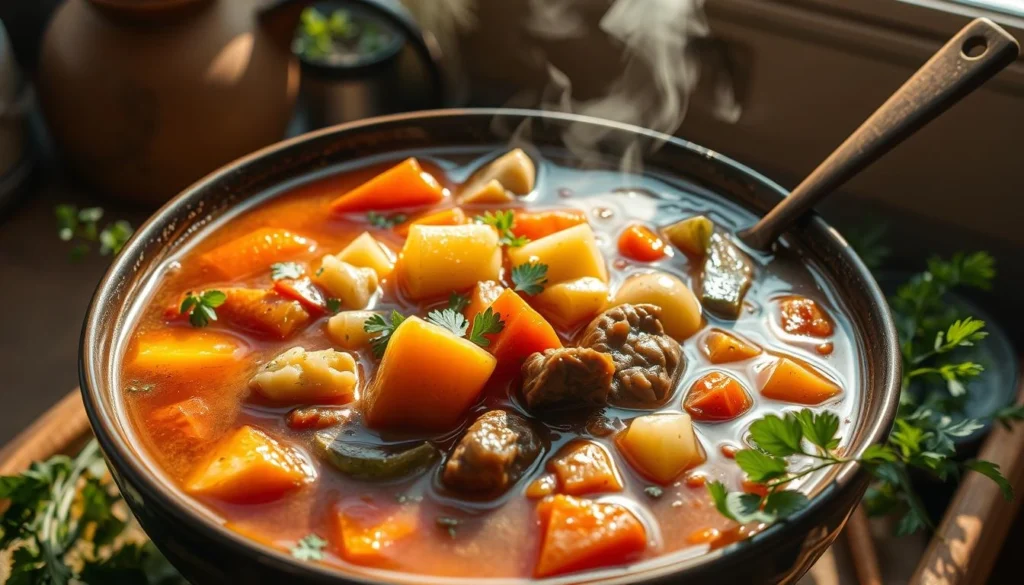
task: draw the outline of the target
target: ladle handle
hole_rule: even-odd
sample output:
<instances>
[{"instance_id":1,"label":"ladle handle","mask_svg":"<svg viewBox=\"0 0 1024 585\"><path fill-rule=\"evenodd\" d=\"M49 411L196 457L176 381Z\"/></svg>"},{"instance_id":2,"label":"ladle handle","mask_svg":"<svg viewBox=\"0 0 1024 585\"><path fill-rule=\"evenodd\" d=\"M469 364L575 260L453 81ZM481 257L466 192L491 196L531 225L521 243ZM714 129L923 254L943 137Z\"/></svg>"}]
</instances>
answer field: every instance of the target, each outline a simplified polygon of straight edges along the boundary
<instances>
[{"instance_id":1,"label":"ladle handle","mask_svg":"<svg viewBox=\"0 0 1024 585\"><path fill-rule=\"evenodd\" d=\"M755 249L766 250L786 229L824 196L834 190L1015 60L1019 52L1019 44L1009 33L988 19L981 17L968 24L945 45L799 185L754 226L740 233L740 239Z\"/></svg>"}]
</instances>

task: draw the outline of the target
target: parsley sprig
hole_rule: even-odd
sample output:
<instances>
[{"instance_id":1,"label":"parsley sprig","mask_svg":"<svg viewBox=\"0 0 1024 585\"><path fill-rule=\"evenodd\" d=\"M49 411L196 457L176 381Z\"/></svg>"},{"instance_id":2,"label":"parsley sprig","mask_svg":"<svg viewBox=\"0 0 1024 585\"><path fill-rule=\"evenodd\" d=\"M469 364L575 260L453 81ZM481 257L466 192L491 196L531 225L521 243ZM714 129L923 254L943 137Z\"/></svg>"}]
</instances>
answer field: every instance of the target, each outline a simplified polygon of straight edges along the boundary
<instances>
[{"instance_id":1,"label":"parsley sprig","mask_svg":"<svg viewBox=\"0 0 1024 585\"><path fill-rule=\"evenodd\" d=\"M392 335L397 327L403 323L406 317L394 310L392 310L388 318L378 314L374 314L364 322L364 329L365 333L378 334L370 340L371 349L375 357L381 358L384 353Z\"/></svg>"},{"instance_id":2,"label":"parsley sprig","mask_svg":"<svg viewBox=\"0 0 1024 585\"><path fill-rule=\"evenodd\" d=\"M481 223L492 226L497 230L500 237L499 244L509 247L520 247L531 241L524 236L516 236L513 231L515 224L515 215L513 211L509 210L504 211L486 212L481 216L476 216L475 221Z\"/></svg>"},{"instance_id":3,"label":"parsley sprig","mask_svg":"<svg viewBox=\"0 0 1024 585\"><path fill-rule=\"evenodd\" d=\"M222 305L226 300L226 295L221 290L208 290L199 294L188 291L179 308L180 314L189 316L189 321L192 326L199 328L207 326L209 322L217 320L216 308Z\"/></svg>"},{"instance_id":4,"label":"parsley sprig","mask_svg":"<svg viewBox=\"0 0 1024 585\"><path fill-rule=\"evenodd\" d=\"M89 251L93 242L98 242L100 246L99 253L104 256L110 254L114 255L118 254L133 234L133 228L127 221L119 220L108 224L101 230L98 225L104 214L104 210L98 207L80 208L73 205L64 204L56 206L54 210L57 219L59 239L66 242L77 241L69 254L72 261L81 260Z\"/></svg>"},{"instance_id":5,"label":"parsley sprig","mask_svg":"<svg viewBox=\"0 0 1024 585\"><path fill-rule=\"evenodd\" d=\"M429 312L426 320L449 331L458 337L464 337L481 347L489 347L490 341L485 335L498 333L504 329L505 324L501 319L500 314L495 312L489 306L486 310L476 314L471 323L460 313L450 307L443 310L437 310Z\"/></svg>"},{"instance_id":6,"label":"parsley sprig","mask_svg":"<svg viewBox=\"0 0 1024 585\"><path fill-rule=\"evenodd\" d=\"M324 550L329 542L314 533L311 533L299 540L296 544L290 551L293 557L299 560L308 561L314 561L323 560L324 556Z\"/></svg>"},{"instance_id":7,"label":"parsley sprig","mask_svg":"<svg viewBox=\"0 0 1024 585\"><path fill-rule=\"evenodd\" d=\"M547 281L548 265L537 262L529 262L512 267L511 276L514 286L514 290L523 292L529 295L536 295L542 292Z\"/></svg>"},{"instance_id":8,"label":"parsley sprig","mask_svg":"<svg viewBox=\"0 0 1024 585\"><path fill-rule=\"evenodd\" d=\"M400 213L393 214L389 216L370 211L367 215L367 221L373 226L382 229L389 229L406 221L408 217L404 214Z\"/></svg>"}]
</instances>

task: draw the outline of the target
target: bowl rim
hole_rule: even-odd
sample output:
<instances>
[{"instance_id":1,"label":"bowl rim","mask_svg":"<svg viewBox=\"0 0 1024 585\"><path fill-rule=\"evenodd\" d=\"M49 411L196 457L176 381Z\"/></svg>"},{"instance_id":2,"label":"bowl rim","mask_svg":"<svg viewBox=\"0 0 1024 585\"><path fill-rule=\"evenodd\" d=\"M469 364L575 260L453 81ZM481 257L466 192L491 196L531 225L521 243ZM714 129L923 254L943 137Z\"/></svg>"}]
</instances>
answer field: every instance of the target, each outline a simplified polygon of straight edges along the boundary
<instances>
[{"instance_id":1,"label":"bowl rim","mask_svg":"<svg viewBox=\"0 0 1024 585\"><path fill-rule=\"evenodd\" d=\"M120 279L137 262L145 242L160 235L164 218L171 210L201 197L203 189L254 162L307 141L390 122L465 116L508 116L592 124L649 138L709 159L777 194L780 198L788 196L788 191L762 174L722 154L686 140L630 124L575 114L525 109L501 108L455 108L418 111L374 117L328 127L277 142L222 166L188 186L153 213L133 235L102 278L88 307L80 340L79 363L80 386L89 422L106 458L115 462L115 481L127 469L135 484L149 498L155 497L174 512L177 520L189 525L189 529L202 531L244 556L261 555L261 559L292 573L301 573L336 582L375 584L388 582L323 564L300 562L283 551L245 537L197 512L186 496L155 477L119 433L111 431L117 423L114 404L104 400L93 366L101 324L99 308L116 296ZM626 566L626 573L604 576L596 574L581 582L579 573L537 580L541 583L654 583L737 555L767 541L783 538L787 529L826 506L835 494L856 481L863 469L855 460L840 465L833 478L814 495L807 506L784 521L779 521L753 536L721 548L671 562L636 570L635 566ZM851 455L859 456L871 445L885 441L896 417L901 384L901 363L896 330L885 296L869 271L842 236L813 211L806 220L818 230L836 240L837 249L854 273L849 276L865 285L860 292L879 312L883 350L887 358L878 380L883 391L879 399L879 417L862 420L864 441ZM479 583L479 578L434 576L394 571L423 583ZM533 582L523 577L485 579L492 585Z\"/></svg>"}]
</instances>

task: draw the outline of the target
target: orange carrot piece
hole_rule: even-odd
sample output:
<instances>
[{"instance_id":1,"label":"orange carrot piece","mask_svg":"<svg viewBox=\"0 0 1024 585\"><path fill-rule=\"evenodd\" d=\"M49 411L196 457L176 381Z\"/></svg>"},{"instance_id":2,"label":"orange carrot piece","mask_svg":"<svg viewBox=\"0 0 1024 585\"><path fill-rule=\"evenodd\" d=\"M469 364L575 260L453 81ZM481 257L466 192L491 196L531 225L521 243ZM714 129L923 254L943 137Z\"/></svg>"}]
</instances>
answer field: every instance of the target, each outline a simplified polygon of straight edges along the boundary
<instances>
[{"instance_id":1,"label":"orange carrot piece","mask_svg":"<svg viewBox=\"0 0 1024 585\"><path fill-rule=\"evenodd\" d=\"M409 158L385 171L358 187L340 196L329 204L330 210L335 213L343 213L411 207L434 204L444 200L444 189L434 177L423 170L416 158Z\"/></svg>"},{"instance_id":2,"label":"orange carrot piece","mask_svg":"<svg viewBox=\"0 0 1024 585\"><path fill-rule=\"evenodd\" d=\"M284 229L270 228L262 228L228 242L200 256L199 261L207 270L224 279L234 279L269 270L271 264L291 259L314 250L317 245L314 241Z\"/></svg>"},{"instance_id":3,"label":"orange carrot piece","mask_svg":"<svg viewBox=\"0 0 1024 585\"><path fill-rule=\"evenodd\" d=\"M256 428L247 425L240 428L217 445L186 482L186 491L192 494L206 496L233 503L259 503L275 500L315 479L315 471L293 450L283 445Z\"/></svg>"},{"instance_id":4,"label":"orange carrot piece","mask_svg":"<svg viewBox=\"0 0 1024 585\"><path fill-rule=\"evenodd\" d=\"M806 335L817 337L827 337L832 335L833 327L830 319L826 312L813 300L805 297L793 296L780 301L780 324L785 332Z\"/></svg>"},{"instance_id":5,"label":"orange carrot piece","mask_svg":"<svg viewBox=\"0 0 1024 585\"><path fill-rule=\"evenodd\" d=\"M666 255L666 249L665 242L654 232L642 224L631 224L622 232L618 241L618 248L621 254L627 257L638 261L647 262L657 261Z\"/></svg>"},{"instance_id":6,"label":"orange carrot piece","mask_svg":"<svg viewBox=\"0 0 1024 585\"><path fill-rule=\"evenodd\" d=\"M708 421L719 421L730 420L747 411L752 405L752 400L750 396L740 383L734 378L722 372L712 372L703 376L693 383L684 401L684 408L695 420Z\"/></svg>"},{"instance_id":7,"label":"orange carrot piece","mask_svg":"<svg viewBox=\"0 0 1024 585\"><path fill-rule=\"evenodd\" d=\"M839 386L811 367L798 362L794 359L782 357L776 362L761 390L761 394L767 398L807 405L817 405L842 392Z\"/></svg>"},{"instance_id":8,"label":"orange carrot piece","mask_svg":"<svg viewBox=\"0 0 1024 585\"><path fill-rule=\"evenodd\" d=\"M575 209L562 209L558 210L534 211L515 211L513 230L514 235L525 237L531 240L535 240L568 228L587 222L586 216L583 211Z\"/></svg>"},{"instance_id":9,"label":"orange carrot piece","mask_svg":"<svg viewBox=\"0 0 1024 585\"><path fill-rule=\"evenodd\" d=\"M347 561L360 565L382 567L392 565L395 561L392 548L395 542L415 533L418 528L418 516L403 509L392 513L372 503L359 499L351 499L339 505L336 517L336 528L338 536L338 551L341 557Z\"/></svg>"},{"instance_id":10,"label":"orange carrot piece","mask_svg":"<svg viewBox=\"0 0 1024 585\"><path fill-rule=\"evenodd\" d=\"M193 397L183 401L168 405L157 409L148 414L146 422L156 436L189 443L197 443L210 438L212 427L209 409L205 402L200 397Z\"/></svg>"},{"instance_id":11,"label":"orange carrot piece","mask_svg":"<svg viewBox=\"0 0 1024 585\"><path fill-rule=\"evenodd\" d=\"M225 288L221 290L226 296L225 302L216 309L218 317L233 326L279 339L286 339L307 325L312 318L299 302L285 298L271 290L243 288Z\"/></svg>"},{"instance_id":12,"label":"orange carrot piece","mask_svg":"<svg viewBox=\"0 0 1024 585\"><path fill-rule=\"evenodd\" d=\"M436 212L426 214L415 219L407 221L399 225L394 228L395 233L404 237L408 235L410 228L414 225L426 225L443 226L462 225L468 223L468 219L461 208L456 207Z\"/></svg>"},{"instance_id":13,"label":"orange carrot piece","mask_svg":"<svg viewBox=\"0 0 1024 585\"><path fill-rule=\"evenodd\" d=\"M556 475L561 493L572 495L581 495L600 492L617 492L622 490L622 486L611 459L606 451L596 443L589 441L575 441L565 446L547 464L548 470Z\"/></svg>"},{"instance_id":14,"label":"orange carrot piece","mask_svg":"<svg viewBox=\"0 0 1024 585\"><path fill-rule=\"evenodd\" d=\"M539 503L537 509L541 525L542 541L539 556L533 572L537 578L601 567L623 564L639 557L646 547L646 533L642 523L629 511L619 504L603 503L562 495L548 496Z\"/></svg>"},{"instance_id":15,"label":"orange carrot piece","mask_svg":"<svg viewBox=\"0 0 1024 585\"><path fill-rule=\"evenodd\" d=\"M308 276L297 279L284 278L274 282L274 290L282 296L299 302L306 311L312 315L319 316L327 312L326 298L322 291L312 283Z\"/></svg>"},{"instance_id":16,"label":"orange carrot piece","mask_svg":"<svg viewBox=\"0 0 1024 585\"><path fill-rule=\"evenodd\" d=\"M211 331L200 331L190 328L169 328L142 333L135 339L128 363L131 368L143 371L188 375L192 375L218 368L230 369L243 364L242 359L248 351L248 346L240 339L228 334Z\"/></svg>"},{"instance_id":17,"label":"orange carrot piece","mask_svg":"<svg viewBox=\"0 0 1024 585\"><path fill-rule=\"evenodd\" d=\"M488 307L506 290L503 285L495 281L479 281L470 294L470 301L464 311L464 314L470 323L477 314L484 311Z\"/></svg>"},{"instance_id":18,"label":"orange carrot piece","mask_svg":"<svg viewBox=\"0 0 1024 585\"><path fill-rule=\"evenodd\" d=\"M713 364L728 363L748 359L762 353L760 348L724 331L712 330L704 340L704 352Z\"/></svg>"},{"instance_id":19,"label":"orange carrot piece","mask_svg":"<svg viewBox=\"0 0 1024 585\"><path fill-rule=\"evenodd\" d=\"M535 352L541 352L547 349L563 347L557 334L550 324L532 308L513 290L506 288L490 306L493 311L499 314L505 325L501 332L487 336L491 342L488 348L501 365L519 368L526 357Z\"/></svg>"}]
</instances>

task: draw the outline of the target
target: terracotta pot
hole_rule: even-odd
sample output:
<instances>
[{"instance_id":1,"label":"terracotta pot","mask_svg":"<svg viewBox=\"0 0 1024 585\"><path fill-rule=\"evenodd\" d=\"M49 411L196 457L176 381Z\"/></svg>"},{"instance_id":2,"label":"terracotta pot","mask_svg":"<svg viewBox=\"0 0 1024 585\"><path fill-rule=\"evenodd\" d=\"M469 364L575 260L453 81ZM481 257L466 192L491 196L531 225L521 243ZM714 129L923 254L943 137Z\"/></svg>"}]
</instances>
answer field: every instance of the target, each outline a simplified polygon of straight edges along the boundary
<instances>
[{"instance_id":1,"label":"terracotta pot","mask_svg":"<svg viewBox=\"0 0 1024 585\"><path fill-rule=\"evenodd\" d=\"M70 167L104 194L156 205L221 165L282 138L291 115L298 86L298 64L285 43L262 27L256 13L262 3L256 0L67 0L56 12L44 36L37 82L40 102L54 140ZM294 31L295 21L274 28L281 31Z\"/></svg>"}]
</instances>

